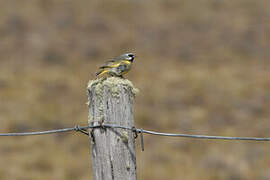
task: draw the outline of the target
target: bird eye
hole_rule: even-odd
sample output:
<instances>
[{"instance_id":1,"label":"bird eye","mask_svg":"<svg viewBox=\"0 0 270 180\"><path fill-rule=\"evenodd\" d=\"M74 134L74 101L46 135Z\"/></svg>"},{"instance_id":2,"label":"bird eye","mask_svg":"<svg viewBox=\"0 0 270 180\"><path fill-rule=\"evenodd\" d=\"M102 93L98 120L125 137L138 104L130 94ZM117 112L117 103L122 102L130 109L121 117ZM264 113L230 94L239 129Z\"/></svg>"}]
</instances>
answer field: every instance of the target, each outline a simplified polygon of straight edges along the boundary
<instances>
[{"instance_id":1,"label":"bird eye","mask_svg":"<svg viewBox=\"0 0 270 180\"><path fill-rule=\"evenodd\" d=\"M128 56L133 58L135 56L133 54L129 54Z\"/></svg>"}]
</instances>

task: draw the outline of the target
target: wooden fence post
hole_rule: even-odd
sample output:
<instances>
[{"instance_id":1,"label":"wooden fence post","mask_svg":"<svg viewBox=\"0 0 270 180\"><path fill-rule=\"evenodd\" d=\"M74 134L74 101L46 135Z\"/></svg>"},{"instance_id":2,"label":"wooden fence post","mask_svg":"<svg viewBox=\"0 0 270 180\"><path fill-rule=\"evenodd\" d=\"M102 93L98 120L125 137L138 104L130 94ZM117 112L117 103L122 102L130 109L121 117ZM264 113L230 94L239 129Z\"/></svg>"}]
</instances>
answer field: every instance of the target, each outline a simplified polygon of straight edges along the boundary
<instances>
[{"instance_id":1,"label":"wooden fence post","mask_svg":"<svg viewBox=\"0 0 270 180\"><path fill-rule=\"evenodd\" d=\"M136 166L135 145L134 134L129 130L109 128L96 128L98 129L88 130L92 137L90 135L90 143L92 158L92 164L94 180L136 180ZM133 99L136 92L137 91L129 80L115 77L111 77L109 78L97 79L88 83L89 116L88 121L89 125L97 125L101 123L120 125L130 127L134 127L133 108Z\"/></svg>"}]
</instances>

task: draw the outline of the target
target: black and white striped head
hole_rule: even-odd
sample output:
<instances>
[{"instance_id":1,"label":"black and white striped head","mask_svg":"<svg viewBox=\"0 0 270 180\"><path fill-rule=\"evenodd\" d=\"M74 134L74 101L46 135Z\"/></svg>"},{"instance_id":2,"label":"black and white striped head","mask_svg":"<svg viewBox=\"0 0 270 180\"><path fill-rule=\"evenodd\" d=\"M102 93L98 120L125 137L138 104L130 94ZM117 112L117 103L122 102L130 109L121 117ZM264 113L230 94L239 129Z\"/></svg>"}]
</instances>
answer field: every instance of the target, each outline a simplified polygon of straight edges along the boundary
<instances>
[{"instance_id":1,"label":"black and white striped head","mask_svg":"<svg viewBox=\"0 0 270 180\"><path fill-rule=\"evenodd\" d=\"M119 56L120 57L125 60L127 60L133 62L134 58L135 58L135 54L133 53L126 53Z\"/></svg>"}]
</instances>

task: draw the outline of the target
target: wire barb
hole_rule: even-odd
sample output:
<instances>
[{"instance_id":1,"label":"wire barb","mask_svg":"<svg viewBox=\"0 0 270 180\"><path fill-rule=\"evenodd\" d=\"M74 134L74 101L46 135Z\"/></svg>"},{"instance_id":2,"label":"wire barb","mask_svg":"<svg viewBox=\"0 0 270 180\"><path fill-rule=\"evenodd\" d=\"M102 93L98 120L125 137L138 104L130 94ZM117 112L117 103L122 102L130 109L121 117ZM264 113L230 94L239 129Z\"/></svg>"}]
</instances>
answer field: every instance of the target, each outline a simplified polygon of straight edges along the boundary
<instances>
[{"instance_id":1,"label":"wire barb","mask_svg":"<svg viewBox=\"0 0 270 180\"><path fill-rule=\"evenodd\" d=\"M89 136L89 134L86 130L85 132L85 129L80 127L79 125L75 125L74 129L75 131L80 132L88 136Z\"/></svg>"},{"instance_id":2,"label":"wire barb","mask_svg":"<svg viewBox=\"0 0 270 180\"><path fill-rule=\"evenodd\" d=\"M134 134L134 138L135 140L138 136L137 130L135 126L132 127L132 131Z\"/></svg>"},{"instance_id":3,"label":"wire barb","mask_svg":"<svg viewBox=\"0 0 270 180\"><path fill-rule=\"evenodd\" d=\"M141 127L140 132L140 138L141 148L143 152L144 150L144 144L143 133L143 129Z\"/></svg>"}]
</instances>

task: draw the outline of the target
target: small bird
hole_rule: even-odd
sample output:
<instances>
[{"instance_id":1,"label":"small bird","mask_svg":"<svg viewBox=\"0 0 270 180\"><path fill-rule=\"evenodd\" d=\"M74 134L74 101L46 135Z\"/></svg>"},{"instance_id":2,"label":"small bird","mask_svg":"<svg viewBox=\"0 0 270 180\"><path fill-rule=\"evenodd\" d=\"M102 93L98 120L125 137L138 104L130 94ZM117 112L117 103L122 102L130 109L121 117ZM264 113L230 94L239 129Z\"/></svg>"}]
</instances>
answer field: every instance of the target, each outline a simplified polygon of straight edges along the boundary
<instances>
[{"instance_id":1,"label":"small bird","mask_svg":"<svg viewBox=\"0 0 270 180\"><path fill-rule=\"evenodd\" d=\"M125 74L131 69L133 61L135 57L135 54L131 53L126 53L121 55L117 57L116 57L109 61L104 64L104 65L98 68L101 69L101 70L96 73L96 76L101 75L107 74L111 76L123 77L124 73Z\"/></svg>"}]
</instances>

